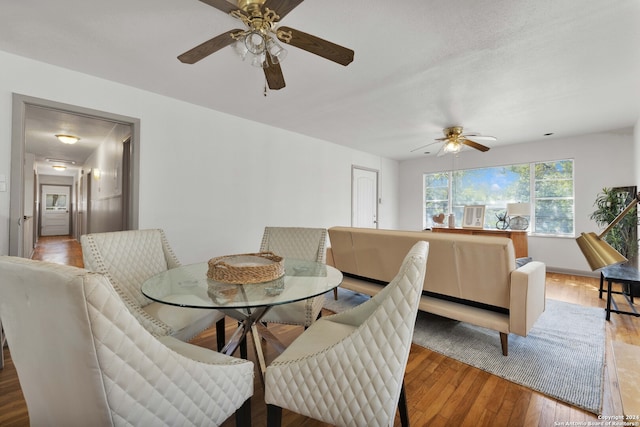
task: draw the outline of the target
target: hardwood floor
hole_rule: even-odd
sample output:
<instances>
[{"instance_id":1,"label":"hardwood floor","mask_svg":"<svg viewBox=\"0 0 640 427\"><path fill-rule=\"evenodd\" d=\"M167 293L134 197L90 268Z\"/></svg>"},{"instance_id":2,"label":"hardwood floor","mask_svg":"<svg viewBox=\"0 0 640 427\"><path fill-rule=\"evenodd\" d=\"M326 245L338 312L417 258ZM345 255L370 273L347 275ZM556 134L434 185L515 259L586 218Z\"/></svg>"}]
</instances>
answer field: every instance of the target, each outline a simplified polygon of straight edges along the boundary
<instances>
[{"instance_id":1,"label":"hardwood floor","mask_svg":"<svg viewBox=\"0 0 640 427\"><path fill-rule=\"evenodd\" d=\"M597 416L573 407L416 345L412 345L405 378L410 421L413 426L552 426L570 422L580 426L598 422ZM607 352L605 374L603 415L622 415L622 409L617 377L611 348L614 340L640 346L640 318L613 314L607 325L606 342ZM0 426L28 426L28 414L9 349L4 348L5 368L0 371ZM598 299L598 280L591 278L550 273L547 276L547 298L589 306L604 307L604 300ZM78 242L69 238L41 238L33 258L82 267L82 256ZM262 383L256 374L252 410L253 426L266 426L266 411ZM284 410L283 415L283 426L313 427L327 425ZM287 326L269 326L284 343L289 343L302 332L302 328ZM193 343L215 349L215 328L211 328L194 339ZM263 346L268 362L276 356L270 346ZM227 321L227 338L233 332L234 320ZM253 349L249 340L249 356L255 362ZM235 425L232 418L222 425L230 427ZM400 425L398 416L395 425Z\"/></svg>"}]
</instances>

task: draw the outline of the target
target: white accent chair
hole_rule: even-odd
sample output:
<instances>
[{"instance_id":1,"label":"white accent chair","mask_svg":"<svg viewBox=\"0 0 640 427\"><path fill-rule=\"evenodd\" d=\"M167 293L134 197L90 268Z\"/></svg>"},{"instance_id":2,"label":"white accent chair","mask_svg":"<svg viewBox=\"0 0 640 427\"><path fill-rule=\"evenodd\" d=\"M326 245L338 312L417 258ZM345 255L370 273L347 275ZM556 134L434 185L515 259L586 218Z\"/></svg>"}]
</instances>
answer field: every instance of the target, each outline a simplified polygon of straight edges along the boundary
<instances>
[{"instance_id":1,"label":"white accent chair","mask_svg":"<svg viewBox=\"0 0 640 427\"><path fill-rule=\"evenodd\" d=\"M156 274L181 265L170 247L163 231L159 229L147 229L88 234L81 236L81 244L85 269L105 275L121 297L127 307L145 328L157 336L171 335L183 341L188 341L215 323L218 350L223 349L225 342L224 314L217 310L178 307L152 301L143 295L141 288L143 281Z\"/></svg>"},{"instance_id":2,"label":"white accent chair","mask_svg":"<svg viewBox=\"0 0 640 427\"><path fill-rule=\"evenodd\" d=\"M422 241L415 244L406 256L395 278L377 294L359 306L338 314L321 318L300 335L288 348L267 367L265 375L265 399L268 410L267 426L280 426L282 408L337 426L393 426L397 405L400 410L401 425L408 426L408 417L403 379L409 354L417 312L425 274L429 243Z\"/></svg>"},{"instance_id":3,"label":"white accent chair","mask_svg":"<svg viewBox=\"0 0 640 427\"><path fill-rule=\"evenodd\" d=\"M265 227L260 249L261 252L269 251L285 258L293 258L326 263L326 250L327 230L322 228L284 227ZM269 310L261 320L262 324L278 323L303 326L307 328L320 316L324 301L324 294L313 298L273 307Z\"/></svg>"},{"instance_id":4,"label":"white accent chair","mask_svg":"<svg viewBox=\"0 0 640 427\"><path fill-rule=\"evenodd\" d=\"M171 336L156 337L149 333L127 309L105 276L74 267L15 257L1 256L0 261L0 313L10 345L11 355L28 408L30 424L36 426L189 426L220 425L235 412L237 425L246 426L250 421L250 398L253 394L254 363L183 342Z\"/></svg>"}]
</instances>

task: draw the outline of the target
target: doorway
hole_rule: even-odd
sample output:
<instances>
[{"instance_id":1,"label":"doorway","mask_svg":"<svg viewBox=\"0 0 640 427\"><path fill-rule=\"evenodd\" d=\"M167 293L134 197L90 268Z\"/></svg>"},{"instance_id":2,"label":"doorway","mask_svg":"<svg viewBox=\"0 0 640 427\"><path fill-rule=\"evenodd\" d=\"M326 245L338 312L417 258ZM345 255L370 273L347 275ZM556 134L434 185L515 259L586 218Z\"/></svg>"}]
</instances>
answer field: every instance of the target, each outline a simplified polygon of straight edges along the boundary
<instances>
[{"instance_id":1,"label":"doorway","mask_svg":"<svg viewBox=\"0 0 640 427\"><path fill-rule=\"evenodd\" d=\"M70 234L70 206L71 186L41 185L40 198L42 202L41 217L41 225L40 236L61 236Z\"/></svg>"},{"instance_id":2,"label":"doorway","mask_svg":"<svg viewBox=\"0 0 640 427\"><path fill-rule=\"evenodd\" d=\"M28 182L25 178L33 174L34 166L24 160L35 156L35 164L40 164L45 156L58 160L64 160L63 144L50 144L54 151L44 153L46 149L33 154L30 145L35 138L30 128L39 121L29 119L30 111L38 110L49 111L72 119L72 125L81 126L84 120L106 123L111 132L116 134L124 127L129 130L128 141L119 140L125 150L129 151L125 154L127 171L118 166L117 175L126 187L122 187L121 204L125 208L119 216L118 224L125 229L138 229L139 202L140 120L135 118L18 94L13 94L12 138L10 204L9 255L29 257L35 244L35 238L26 239L29 227L25 227L26 218L25 207L29 200ZM69 199L70 227L67 233L75 237L85 233L95 232L83 217L87 217L91 208L86 198L80 199L79 194L86 194L91 181L85 178L81 182L79 177L86 173L82 168L84 161L67 162L67 166L76 167L78 172L74 174L72 187L77 187L79 191L70 192ZM106 199L102 203L104 212L111 208L113 202ZM40 213L44 210L44 200L40 199ZM47 137L53 139L55 131L51 131ZM66 125L60 121L61 127ZM91 138L85 138L85 143Z\"/></svg>"},{"instance_id":3,"label":"doorway","mask_svg":"<svg viewBox=\"0 0 640 427\"><path fill-rule=\"evenodd\" d=\"M378 228L378 176L379 172L377 170L355 166L352 166L352 226L366 228Z\"/></svg>"}]
</instances>

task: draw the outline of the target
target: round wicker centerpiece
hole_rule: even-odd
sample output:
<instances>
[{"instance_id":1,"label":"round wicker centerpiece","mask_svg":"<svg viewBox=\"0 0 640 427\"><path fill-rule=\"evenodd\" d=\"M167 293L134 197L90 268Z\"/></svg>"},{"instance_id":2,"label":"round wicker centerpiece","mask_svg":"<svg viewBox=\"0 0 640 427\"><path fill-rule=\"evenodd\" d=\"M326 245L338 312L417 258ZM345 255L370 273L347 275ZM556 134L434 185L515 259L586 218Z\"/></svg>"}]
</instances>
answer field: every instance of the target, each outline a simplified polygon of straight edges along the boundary
<instances>
[{"instance_id":1,"label":"round wicker centerpiece","mask_svg":"<svg viewBox=\"0 0 640 427\"><path fill-rule=\"evenodd\" d=\"M235 284L252 284L266 282L276 279L284 275L284 267L283 258L271 252L260 252L262 253L243 254L231 255L213 258L208 261L208 268L207 277L216 281Z\"/></svg>"}]
</instances>

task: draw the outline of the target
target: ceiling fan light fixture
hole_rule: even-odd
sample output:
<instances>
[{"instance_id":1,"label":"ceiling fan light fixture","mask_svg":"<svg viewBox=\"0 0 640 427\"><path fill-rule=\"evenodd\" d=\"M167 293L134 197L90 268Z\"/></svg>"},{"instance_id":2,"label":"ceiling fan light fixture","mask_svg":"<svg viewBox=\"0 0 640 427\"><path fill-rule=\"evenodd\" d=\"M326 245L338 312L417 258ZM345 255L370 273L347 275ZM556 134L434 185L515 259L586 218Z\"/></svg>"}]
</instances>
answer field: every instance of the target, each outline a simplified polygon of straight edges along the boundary
<instances>
[{"instance_id":1,"label":"ceiling fan light fixture","mask_svg":"<svg viewBox=\"0 0 640 427\"><path fill-rule=\"evenodd\" d=\"M244 36L244 43L248 51L255 55L258 55L265 52L266 48L266 43L265 36L261 32L257 31L252 31Z\"/></svg>"},{"instance_id":2,"label":"ceiling fan light fixture","mask_svg":"<svg viewBox=\"0 0 640 427\"><path fill-rule=\"evenodd\" d=\"M73 135L65 134L56 134L55 137L61 142L65 144L73 144L77 143L80 139L79 137Z\"/></svg>"},{"instance_id":3,"label":"ceiling fan light fixture","mask_svg":"<svg viewBox=\"0 0 640 427\"><path fill-rule=\"evenodd\" d=\"M447 153L456 153L460 152L462 147L460 143L456 140L449 140L451 141L447 141L444 147L444 151Z\"/></svg>"},{"instance_id":4,"label":"ceiling fan light fixture","mask_svg":"<svg viewBox=\"0 0 640 427\"><path fill-rule=\"evenodd\" d=\"M268 54L272 64L279 64L284 60L288 52L275 39L275 34L261 30L254 30L235 36L237 40L234 45L236 53L244 60L249 58L252 66L259 68L267 68L269 63L266 60Z\"/></svg>"},{"instance_id":5,"label":"ceiling fan light fixture","mask_svg":"<svg viewBox=\"0 0 640 427\"><path fill-rule=\"evenodd\" d=\"M286 58L288 51L284 48L278 43L277 43L273 37L269 37L266 44L267 51L270 56L271 60L274 64L278 64L282 62Z\"/></svg>"},{"instance_id":6,"label":"ceiling fan light fixture","mask_svg":"<svg viewBox=\"0 0 640 427\"><path fill-rule=\"evenodd\" d=\"M234 44L234 49L236 53L240 56L243 61L246 59L249 54L249 50L247 48L245 44L244 39L238 39Z\"/></svg>"},{"instance_id":7,"label":"ceiling fan light fixture","mask_svg":"<svg viewBox=\"0 0 640 427\"><path fill-rule=\"evenodd\" d=\"M266 55L263 51L262 53L256 55L252 55L251 64L253 66L257 68L261 68L266 67L265 61L266 57Z\"/></svg>"},{"instance_id":8,"label":"ceiling fan light fixture","mask_svg":"<svg viewBox=\"0 0 640 427\"><path fill-rule=\"evenodd\" d=\"M285 58L287 51L278 42L293 46L344 66L350 64L354 58L353 50L289 27L279 27L280 20L301 4L304 0L201 0L201 1L244 23L244 29L236 28L220 34L179 55L177 60L186 64L194 64L206 57L222 49L235 43L234 49L243 60L249 59L252 65L263 68L266 82L270 90L279 90L286 86L280 64ZM255 55L263 55L256 59Z\"/></svg>"}]
</instances>

